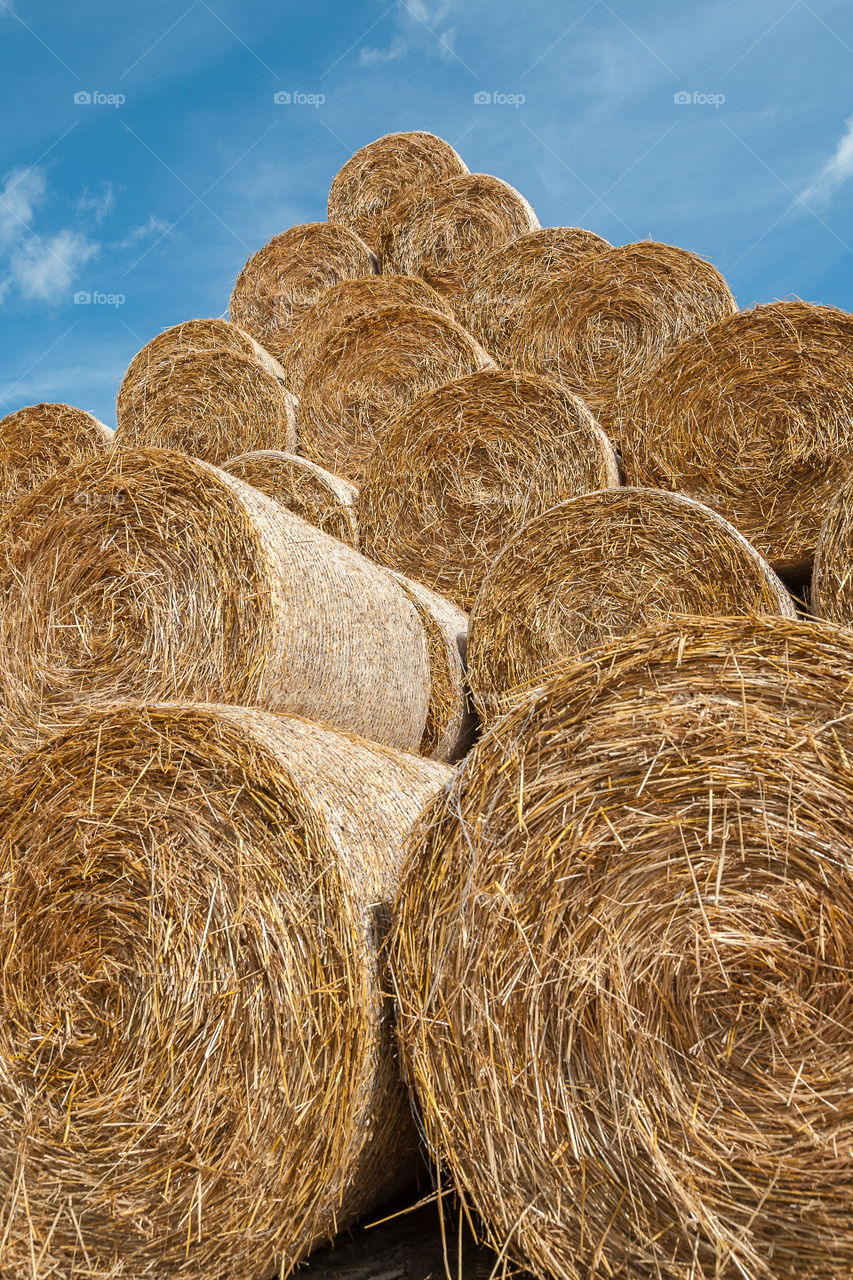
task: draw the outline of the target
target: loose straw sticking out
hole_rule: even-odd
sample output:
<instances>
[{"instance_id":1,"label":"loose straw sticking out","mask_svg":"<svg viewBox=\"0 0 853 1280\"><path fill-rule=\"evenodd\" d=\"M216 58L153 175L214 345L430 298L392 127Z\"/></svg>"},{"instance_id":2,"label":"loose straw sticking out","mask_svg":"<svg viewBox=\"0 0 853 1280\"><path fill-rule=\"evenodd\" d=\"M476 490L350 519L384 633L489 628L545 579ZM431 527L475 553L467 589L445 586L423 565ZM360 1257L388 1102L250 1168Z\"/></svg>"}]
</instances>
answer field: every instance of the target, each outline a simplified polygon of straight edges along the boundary
<instances>
[{"instance_id":1,"label":"loose straw sticking out","mask_svg":"<svg viewBox=\"0 0 853 1280\"><path fill-rule=\"evenodd\" d=\"M77 719L81 704L100 706L120 698L213 700L304 715L397 747L417 751L426 721L429 693L428 647L416 609L388 573L236 478L200 461L163 450L123 450L63 471L16 504L0 528L0 664L11 684L10 724L24 745Z\"/></svg>"},{"instance_id":2,"label":"loose straw sticking out","mask_svg":"<svg viewBox=\"0 0 853 1280\"><path fill-rule=\"evenodd\" d=\"M631 409L634 425L624 440L625 466L631 483L648 483L693 494L731 520L769 560L785 571L813 558L824 516L836 492L853 470L853 316L836 309L795 300L774 303L727 318L682 343L647 377Z\"/></svg>"},{"instance_id":3,"label":"loose straw sticking out","mask_svg":"<svg viewBox=\"0 0 853 1280\"><path fill-rule=\"evenodd\" d=\"M760 613L796 617L793 601L770 567L733 527L711 510L687 498L660 491L629 488L584 495L556 506L533 519L510 541L486 577L471 616L469 647L469 680L477 711L486 722L518 703L552 671L611 640L663 618L685 615L719 616Z\"/></svg>"},{"instance_id":4,"label":"loose straw sticking out","mask_svg":"<svg viewBox=\"0 0 853 1280\"><path fill-rule=\"evenodd\" d=\"M704 1276L728 1280L846 1280L853 1269L853 1096L849 1088L853 1034L853 920L850 635L789 620L694 620L621 641L565 671L498 724L468 757L449 795L434 801L415 834L398 901L392 955L404 1055L432 1151L485 1221L491 1241L536 1274L566 1280L594 1274L680 1280Z\"/></svg>"},{"instance_id":5,"label":"loose straw sticking out","mask_svg":"<svg viewBox=\"0 0 853 1280\"><path fill-rule=\"evenodd\" d=\"M286 351L294 325L325 291L343 279L367 275L377 270L376 259L363 241L346 227L330 223L317 222L292 227L271 240L250 258L237 280L231 297L230 316L279 360Z\"/></svg>"},{"instance_id":6,"label":"loose straw sticking out","mask_svg":"<svg viewBox=\"0 0 853 1280\"><path fill-rule=\"evenodd\" d=\"M300 412L300 444L307 457L358 484L372 451L384 437L393 415L406 409L421 393L476 370L494 367L494 362L474 339L454 321L431 309L404 304L357 316L327 338L306 380Z\"/></svg>"},{"instance_id":7,"label":"loose straw sticking out","mask_svg":"<svg viewBox=\"0 0 853 1280\"><path fill-rule=\"evenodd\" d=\"M296 445L297 400L274 374L260 364L255 358L224 349L194 351L159 362L137 381L119 406L116 443L125 447L151 446L174 449L218 465L235 454L263 448L290 449Z\"/></svg>"},{"instance_id":8,"label":"loose straw sticking out","mask_svg":"<svg viewBox=\"0 0 853 1280\"><path fill-rule=\"evenodd\" d=\"M490 369L468 375L423 394L395 418L369 460L359 498L359 517L364 550L375 560L404 572L470 609L494 558L523 524L568 497L620 483L615 453L582 401L548 378Z\"/></svg>"},{"instance_id":9,"label":"loose straw sticking out","mask_svg":"<svg viewBox=\"0 0 853 1280\"><path fill-rule=\"evenodd\" d=\"M685 250L650 241L611 248L581 262L575 270L553 278L532 294L518 317L510 358L514 366L556 377L585 399L604 427L620 437L630 432L630 408L624 406L661 358L686 336L736 311L736 305L724 278L707 261Z\"/></svg>"},{"instance_id":10,"label":"loose straw sticking out","mask_svg":"<svg viewBox=\"0 0 853 1280\"><path fill-rule=\"evenodd\" d=\"M295 718L184 703L116 706L90 715L23 761L15 777L0 786L3 982L4 1015L0 1046L0 1187L4 1203L0 1264L4 1276L30 1276L33 1252L41 1275L79 1275L106 1280L119 1275L265 1279L281 1264L284 1275L309 1249L410 1184L418 1146L396 1064L380 949L400 871L402 840L421 808L449 778L449 770Z\"/></svg>"},{"instance_id":11,"label":"loose straw sticking out","mask_svg":"<svg viewBox=\"0 0 853 1280\"><path fill-rule=\"evenodd\" d=\"M459 306L463 306L470 274L488 253L528 232L539 230L540 224L531 206L517 190L498 178L485 174L468 174L414 187L391 209L384 225L380 253L383 271L395 271L422 277Z\"/></svg>"},{"instance_id":12,"label":"loose straw sticking out","mask_svg":"<svg viewBox=\"0 0 853 1280\"><path fill-rule=\"evenodd\" d=\"M311 366L319 358L325 340L351 320L384 307L409 304L434 309L452 318L451 310L445 300L424 281L412 276L392 275L374 275L340 282L324 293L311 308L306 311L291 333L288 347L283 356L287 385L300 395Z\"/></svg>"},{"instance_id":13,"label":"loose straw sticking out","mask_svg":"<svg viewBox=\"0 0 853 1280\"><path fill-rule=\"evenodd\" d=\"M357 151L340 170L332 182L328 205L328 220L351 227L374 251L378 250L382 227L387 211L406 192L436 181L469 173L467 167L449 143L431 133L416 131L385 135Z\"/></svg>"},{"instance_id":14,"label":"loose straw sticking out","mask_svg":"<svg viewBox=\"0 0 853 1280\"><path fill-rule=\"evenodd\" d=\"M575 269L591 253L601 252L611 247L607 241L592 232L573 227L549 227L527 233L496 249L476 265L468 278L468 290L463 303L462 321L502 366L512 364L514 335L522 309L532 292L543 287L552 277Z\"/></svg>"},{"instance_id":15,"label":"loose straw sticking out","mask_svg":"<svg viewBox=\"0 0 853 1280\"><path fill-rule=\"evenodd\" d=\"M88 412L66 404L41 403L17 410L0 420L0 517L17 498L33 489L44 479L71 463L103 453L113 445L114 433L104 424Z\"/></svg>"},{"instance_id":16,"label":"loose straw sticking out","mask_svg":"<svg viewBox=\"0 0 853 1280\"><path fill-rule=\"evenodd\" d=\"M358 548L358 526L356 509L358 490L354 485L298 455L279 451L268 450L249 453L230 459L222 469L251 485L324 532L354 547Z\"/></svg>"}]
</instances>

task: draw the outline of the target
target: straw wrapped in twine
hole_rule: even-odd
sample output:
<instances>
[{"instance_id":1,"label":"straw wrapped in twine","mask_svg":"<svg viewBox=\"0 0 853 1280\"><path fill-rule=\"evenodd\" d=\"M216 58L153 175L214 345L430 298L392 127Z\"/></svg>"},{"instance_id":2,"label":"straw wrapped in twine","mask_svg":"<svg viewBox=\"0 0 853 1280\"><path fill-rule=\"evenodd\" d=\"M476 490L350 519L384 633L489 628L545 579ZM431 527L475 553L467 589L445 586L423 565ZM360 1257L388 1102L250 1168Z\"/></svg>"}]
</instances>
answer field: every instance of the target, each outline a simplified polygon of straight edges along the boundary
<instances>
[{"instance_id":1,"label":"straw wrapped in twine","mask_svg":"<svg viewBox=\"0 0 853 1280\"><path fill-rule=\"evenodd\" d=\"M344 479L329 472L300 455L275 450L262 450L241 455L224 462L222 469L251 485L324 532L358 549L357 488Z\"/></svg>"},{"instance_id":2,"label":"straw wrapped in twine","mask_svg":"<svg viewBox=\"0 0 853 1280\"><path fill-rule=\"evenodd\" d=\"M41 403L22 408L0 419L0 516L20 496L30 491L44 479L71 463L101 454L114 444L114 433L104 424L88 412L66 404Z\"/></svg>"}]
</instances>

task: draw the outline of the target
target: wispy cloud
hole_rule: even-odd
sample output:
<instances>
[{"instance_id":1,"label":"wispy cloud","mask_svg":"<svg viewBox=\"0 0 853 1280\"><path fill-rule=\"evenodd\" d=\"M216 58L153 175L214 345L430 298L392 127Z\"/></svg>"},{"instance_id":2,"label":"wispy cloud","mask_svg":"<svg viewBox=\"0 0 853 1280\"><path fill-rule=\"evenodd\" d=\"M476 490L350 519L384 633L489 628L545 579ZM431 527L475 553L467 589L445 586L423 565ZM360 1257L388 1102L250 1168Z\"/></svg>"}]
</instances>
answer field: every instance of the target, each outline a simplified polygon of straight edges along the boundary
<instances>
[{"instance_id":1,"label":"wispy cloud","mask_svg":"<svg viewBox=\"0 0 853 1280\"><path fill-rule=\"evenodd\" d=\"M100 191L91 193L87 187L75 203L76 210L85 218L93 220L96 224L100 224L112 213L116 206L116 189L111 182L106 181L101 184Z\"/></svg>"},{"instance_id":2,"label":"wispy cloud","mask_svg":"<svg viewBox=\"0 0 853 1280\"><path fill-rule=\"evenodd\" d=\"M389 46L385 48L366 46L360 50L359 59L360 64L364 66L373 66L385 64L404 56L408 48L407 43L399 33L394 37Z\"/></svg>"},{"instance_id":3,"label":"wispy cloud","mask_svg":"<svg viewBox=\"0 0 853 1280\"><path fill-rule=\"evenodd\" d=\"M853 177L853 115L845 121L845 130L837 145L834 153L824 166L818 176L802 194L801 199L807 205L822 207L828 205L838 189Z\"/></svg>"},{"instance_id":4,"label":"wispy cloud","mask_svg":"<svg viewBox=\"0 0 853 1280\"><path fill-rule=\"evenodd\" d=\"M82 233L66 228L49 238L29 237L17 246L10 255L8 265L10 277L24 298L49 303L56 303L64 300L79 269L97 254L99 246L85 237Z\"/></svg>"},{"instance_id":5,"label":"wispy cloud","mask_svg":"<svg viewBox=\"0 0 853 1280\"><path fill-rule=\"evenodd\" d=\"M5 175L0 193L0 251L1 253L31 227L36 207L44 197L46 185L42 172L36 168L13 169Z\"/></svg>"},{"instance_id":6,"label":"wispy cloud","mask_svg":"<svg viewBox=\"0 0 853 1280\"><path fill-rule=\"evenodd\" d=\"M387 46L383 47L366 45L361 48L359 56L360 65L375 66L395 61L409 53L415 47L419 51L428 46L443 59L450 62L455 56L456 28L443 25L455 6L457 0L438 0L434 3L429 3L425 0L400 0L394 8L394 21L397 31Z\"/></svg>"},{"instance_id":7,"label":"wispy cloud","mask_svg":"<svg viewBox=\"0 0 853 1280\"><path fill-rule=\"evenodd\" d=\"M36 212L47 196L47 184L43 170L35 167L11 170L3 177L0 189L0 304L14 291L27 300L53 304L63 301L78 270L98 252L99 245L82 232L68 226L48 235L39 234L36 225ZM90 207L98 223L114 204L114 193L109 183L97 197L85 192L76 203L78 213Z\"/></svg>"},{"instance_id":8,"label":"wispy cloud","mask_svg":"<svg viewBox=\"0 0 853 1280\"><path fill-rule=\"evenodd\" d=\"M171 224L164 220L152 214L145 223L133 227L124 238L115 243L115 248L123 250L131 248L150 236L167 234L171 228Z\"/></svg>"}]
</instances>

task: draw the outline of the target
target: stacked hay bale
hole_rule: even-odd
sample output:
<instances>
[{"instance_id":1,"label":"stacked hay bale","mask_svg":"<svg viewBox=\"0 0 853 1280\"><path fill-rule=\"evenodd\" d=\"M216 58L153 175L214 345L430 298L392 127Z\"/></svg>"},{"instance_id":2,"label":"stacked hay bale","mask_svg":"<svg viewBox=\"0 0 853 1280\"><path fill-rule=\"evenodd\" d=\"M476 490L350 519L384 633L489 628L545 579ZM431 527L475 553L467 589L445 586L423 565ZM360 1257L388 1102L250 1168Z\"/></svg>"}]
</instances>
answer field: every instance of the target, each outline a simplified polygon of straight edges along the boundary
<instances>
[{"instance_id":1,"label":"stacked hay bale","mask_svg":"<svg viewBox=\"0 0 853 1280\"><path fill-rule=\"evenodd\" d=\"M359 497L359 517L363 550L380 563L394 567L470 609L495 557L521 526L569 496L619 484L615 452L583 403L549 378L488 369L446 383L421 395L393 419L368 461Z\"/></svg>"},{"instance_id":2,"label":"stacked hay bale","mask_svg":"<svg viewBox=\"0 0 853 1280\"><path fill-rule=\"evenodd\" d=\"M697 1276L843 1280L853 1267L853 1096L849 1091L853 914L851 738L853 647L849 633L797 622L754 618L692 621L614 643L564 671L482 740L420 824L403 879L392 951L402 1045L433 1157L444 1162L485 1223L492 1244L536 1274L567 1280L598 1273L682 1280Z\"/></svg>"},{"instance_id":3,"label":"stacked hay bale","mask_svg":"<svg viewBox=\"0 0 853 1280\"><path fill-rule=\"evenodd\" d=\"M853 473L850 478L843 484L830 505L821 529L814 565L811 602L816 615L846 626L853 626Z\"/></svg>"},{"instance_id":4,"label":"stacked hay bale","mask_svg":"<svg viewBox=\"0 0 853 1280\"><path fill-rule=\"evenodd\" d=\"M113 446L114 433L90 413L66 404L40 403L17 410L0 420L0 517L15 500L35 487L44 479L72 462L102 454Z\"/></svg>"},{"instance_id":5,"label":"stacked hay bale","mask_svg":"<svg viewBox=\"0 0 853 1280\"><path fill-rule=\"evenodd\" d=\"M266 1280L278 1267L284 1275L313 1247L412 1182L417 1141L397 1067L379 953L400 871L402 840L421 808L450 777L447 769L291 717L187 703L176 705L120 705L91 714L24 759L14 777L0 786L0 939L4 960L0 1077L0 1194L3 1200L0 1266L3 1275L174 1276Z\"/></svg>"},{"instance_id":6,"label":"stacked hay bale","mask_svg":"<svg viewBox=\"0 0 853 1280\"><path fill-rule=\"evenodd\" d=\"M358 549L357 488L344 479L329 472L307 459L296 454L272 450L264 450L244 454L224 462L222 469L251 485L324 532Z\"/></svg>"}]
</instances>

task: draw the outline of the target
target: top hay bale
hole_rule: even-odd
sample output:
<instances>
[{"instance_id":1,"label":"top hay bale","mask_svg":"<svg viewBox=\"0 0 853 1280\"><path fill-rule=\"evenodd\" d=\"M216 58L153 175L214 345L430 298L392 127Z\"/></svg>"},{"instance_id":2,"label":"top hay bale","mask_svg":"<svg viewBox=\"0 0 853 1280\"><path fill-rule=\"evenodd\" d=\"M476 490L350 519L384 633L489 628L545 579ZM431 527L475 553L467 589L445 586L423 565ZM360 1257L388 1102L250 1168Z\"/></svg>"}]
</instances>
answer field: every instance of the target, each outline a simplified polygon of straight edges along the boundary
<instances>
[{"instance_id":1,"label":"top hay bale","mask_svg":"<svg viewBox=\"0 0 853 1280\"><path fill-rule=\"evenodd\" d=\"M71 463L103 453L114 444L114 433L104 424L87 411L62 403L40 403L15 411L0 420L0 517L17 498L33 489L44 479Z\"/></svg>"},{"instance_id":2,"label":"top hay bale","mask_svg":"<svg viewBox=\"0 0 853 1280\"><path fill-rule=\"evenodd\" d=\"M307 309L328 289L343 279L363 276L377 271L377 261L365 243L349 228L332 223L317 222L292 227L271 240L250 258L237 279L231 298L230 319L248 332L268 351L280 361L287 349L292 329Z\"/></svg>"},{"instance_id":3,"label":"top hay bale","mask_svg":"<svg viewBox=\"0 0 853 1280\"><path fill-rule=\"evenodd\" d=\"M350 158L334 178L329 194L328 219L351 228L376 253L386 213L406 191L443 179L467 174L468 168L449 143L429 132L413 131L386 135L363 147Z\"/></svg>"},{"instance_id":4,"label":"top hay bale","mask_svg":"<svg viewBox=\"0 0 853 1280\"><path fill-rule=\"evenodd\" d=\"M707 261L686 250L653 242L641 242L607 249L583 261L574 270L555 277L531 295L519 314L510 354L513 366L556 377L587 402L595 415L618 442L630 423L630 397L663 356L689 334L733 313L737 307L723 277Z\"/></svg>"},{"instance_id":5,"label":"top hay bale","mask_svg":"<svg viewBox=\"0 0 853 1280\"><path fill-rule=\"evenodd\" d=\"M795 300L779 302L725 318L677 347L647 376L631 408L631 428L624 437L625 470L631 483L654 485L694 495L733 522L765 557L784 572L813 558L825 512L840 485L853 470L853 316L836 309Z\"/></svg>"}]
</instances>

